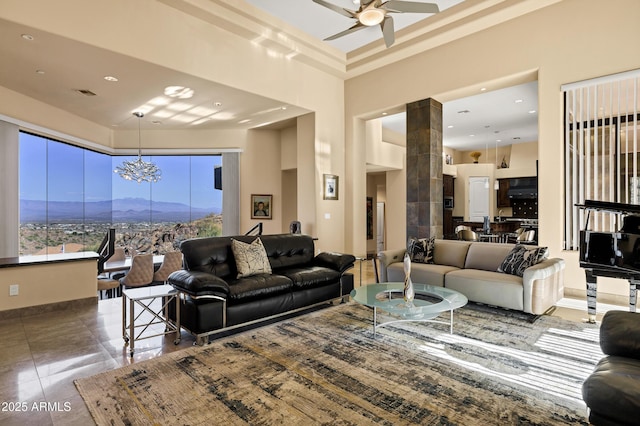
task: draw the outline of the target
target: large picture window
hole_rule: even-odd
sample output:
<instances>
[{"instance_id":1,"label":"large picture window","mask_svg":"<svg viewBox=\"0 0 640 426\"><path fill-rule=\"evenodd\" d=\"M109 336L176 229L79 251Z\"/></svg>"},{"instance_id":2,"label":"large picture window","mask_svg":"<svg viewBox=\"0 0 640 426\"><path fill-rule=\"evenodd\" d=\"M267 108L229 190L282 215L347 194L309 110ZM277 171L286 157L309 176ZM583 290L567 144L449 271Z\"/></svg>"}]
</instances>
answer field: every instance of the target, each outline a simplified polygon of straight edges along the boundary
<instances>
[{"instance_id":1,"label":"large picture window","mask_svg":"<svg viewBox=\"0 0 640 426\"><path fill-rule=\"evenodd\" d=\"M640 150L639 130L640 70L567 85L563 86L565 106L565 229L564 249L578 251L580 230L585 227L586 213L575 205L588 200L615 202L629 204L640 204L639 170ZM592 230L607 232L616 231L621 222L618 214L603 212L592 212L589 224Z\"/></svg>"},{"instance_id":2,"label":"large picture window","mask_svg":"<svg viewBox=\"0 0 640 426\"><path fill-rule=\"evenodd\" d=\"M112 171L127 157L108 155L28 133L20 132L20 255L46 254L95 250L110 227L116 228L116 244L130 253L150 253L161 254L178 248L179 242L187 238L220 235L222 231L222 191L214 188L214 168L221 165L221 155L187 156L154 156L149 158L159 166L164 174L158 183L138 183L124 180Z\"/></svg>"}]
</instances>

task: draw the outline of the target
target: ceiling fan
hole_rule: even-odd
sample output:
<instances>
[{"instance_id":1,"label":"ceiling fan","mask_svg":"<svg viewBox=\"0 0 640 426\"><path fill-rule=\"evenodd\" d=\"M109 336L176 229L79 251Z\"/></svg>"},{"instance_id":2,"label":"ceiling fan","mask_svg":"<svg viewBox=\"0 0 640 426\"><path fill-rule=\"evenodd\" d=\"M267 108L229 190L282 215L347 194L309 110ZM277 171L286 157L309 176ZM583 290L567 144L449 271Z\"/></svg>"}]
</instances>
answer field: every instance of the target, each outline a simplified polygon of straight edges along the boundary
<instances>
[{"instance_id":1,"label":"ceiling fan","mask_svg":"<svg viewBox=\"0 0 640 426\"><path fill-rule=\"evenodd\" d=\"M377 25L379 24L382 31L384 40L387 47L391 46L395 40L393 19L387 13L438 13L439 9L438 5L434 3L424 3L407 1L391 0L387 1L379 0L360 0L360 7L355 11L337 6L324 0L312 0L316 3L332 10L344 16L358 20L353 26L346 30L326 38L324 40L333 40L361 29Z\"/></svg>"}]
</instances>

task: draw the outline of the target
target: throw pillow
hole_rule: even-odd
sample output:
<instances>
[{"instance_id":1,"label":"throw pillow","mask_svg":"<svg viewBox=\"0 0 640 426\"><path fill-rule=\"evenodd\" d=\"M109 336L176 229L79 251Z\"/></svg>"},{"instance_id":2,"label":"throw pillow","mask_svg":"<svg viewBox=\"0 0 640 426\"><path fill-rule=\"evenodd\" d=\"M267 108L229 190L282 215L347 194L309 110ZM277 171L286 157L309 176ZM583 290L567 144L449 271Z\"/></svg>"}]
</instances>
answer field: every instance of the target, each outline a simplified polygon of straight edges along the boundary
<instances>
[{"instance_id":1,"label":"throw pillow","mask_svg":"<svg viewBox=\"0 0 640 426\"><path fill-rule=\"evenodd\" d=\"M270 275L272 271L266 251L259 237L249 244L233 239L231 241L231 247L235 259L238 272L237 278L247 277L253 275L265 273Z\"/></svg>"},{"instance_id":2,"label":"throw pillow","mask_svg":"<svg viewBox=\"0 0 640 426\"><path fill-rule=\"evenodd\" d=\"M522 277L524 273L525 269L538 263L548 256L548 247L540 247L529 249L527 247L520 245L516 245L506 257L498 268L498 272L501 272Z\"/></svg>"},{"instance_id":3,"label":"throw pillow","mask_svg":"<svg viewBox=\"0 0 640 426\"><path fill-rule=\"evenodd\" d=\"M414 237L410 237L407 243L407 251L409 255L412 262L423 263L427 263L434 264L433 255L435 244L435 237L419 239Z\"/></svg>"}]
</instances>

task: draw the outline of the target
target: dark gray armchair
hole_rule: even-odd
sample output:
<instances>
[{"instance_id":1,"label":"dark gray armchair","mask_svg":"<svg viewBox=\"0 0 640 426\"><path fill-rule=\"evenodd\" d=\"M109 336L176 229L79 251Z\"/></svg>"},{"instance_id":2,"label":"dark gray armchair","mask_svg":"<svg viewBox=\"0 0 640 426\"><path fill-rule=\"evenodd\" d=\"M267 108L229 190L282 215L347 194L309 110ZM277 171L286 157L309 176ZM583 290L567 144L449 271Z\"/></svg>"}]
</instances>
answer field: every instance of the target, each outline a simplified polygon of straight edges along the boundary
<instances>
[{"instance_id":1,"label":"dark gray armchair","mask_svg":"<svg viewBox=\"0 0 640 426\"><path fill-rule=\"evenodd\" d=\"M604 315L600 330L600 345L602 350L606 355L596 366L593 373L586 379L582 387L583 398L589 409L589 421L595 425L638 425L640 413L640 314L623 311L609 311Z\"/></svg>"}]
</instances>

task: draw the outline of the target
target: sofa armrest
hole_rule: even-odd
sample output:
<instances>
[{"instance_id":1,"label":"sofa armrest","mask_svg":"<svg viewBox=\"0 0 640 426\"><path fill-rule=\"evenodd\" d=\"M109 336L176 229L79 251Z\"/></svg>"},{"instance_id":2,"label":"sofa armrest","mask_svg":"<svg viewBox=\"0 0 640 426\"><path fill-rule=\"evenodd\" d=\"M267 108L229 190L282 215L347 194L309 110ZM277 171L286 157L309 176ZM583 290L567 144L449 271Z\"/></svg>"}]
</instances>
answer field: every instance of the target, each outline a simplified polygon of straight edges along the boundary
<instances>
[{"instance_id":1,"label":"sofa armrest","mask_svg":"<svg viewBox=\"0 0 640 426\"><path fill-rule=\"evenodd\" d=\"M640 314L626 311L607 311L603 317L600 329L600 345L603 352L608 355L620 356L629 358L640 359Z\"/></svg>"},{"instance_id":2,"label":"sofa armrest","mask_svg":"<svg viewBox=\"0 0 640 426\"><path fill-rule=\"evenodd\" d=\"M524 271L523 278L524 304L524 312L537 315L541 315L563 297L564 287L564 278L565 260L558 258L550 258L528 268Z\"/></svg>"},{"instance_id":3,"label":"sofa armrest","mask_svg":"<svg viewBox=\"0 0 640 426\"><path fill-rule=\"evenodd\" d=\"M387 268L390 264L403 261L406 249L397 249L393 250L388 250L382 251L378 253L378 259L380 263L380 282L388 282Z\"/></svg>"},{"instance_id":4,"label":"sofa armrest","mask_svg":"<svg viewBox=\"0 0 640 426\"><path fill-rule=\"evenodd\" d=\"M229 293L229 285L222 279L212 274L199 271L193 271L179 270L170 274L167 280L168 283L177 289L195 298L206 296L216 296L226 299Z\"/></svg>"},{"instance_id":5,"label":"sofa armrest","mask_svg":"<svg viewBox=\"0 0 640 426\"><path fill-rule=\"evenodd\" d=\"M356 259L353 255L347 254L338 253L322 252L317 255L313 260L313 265L319 266L326 267L337 271L343 273L347 270L353 267Z\"/></svg>"}]
</instances>

